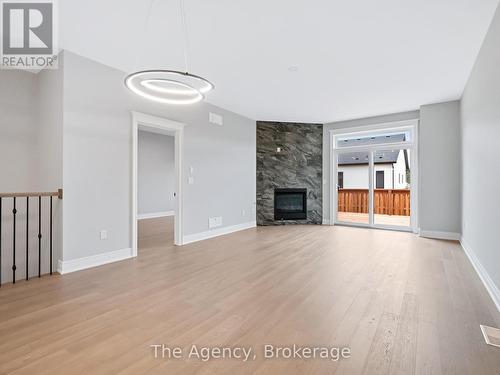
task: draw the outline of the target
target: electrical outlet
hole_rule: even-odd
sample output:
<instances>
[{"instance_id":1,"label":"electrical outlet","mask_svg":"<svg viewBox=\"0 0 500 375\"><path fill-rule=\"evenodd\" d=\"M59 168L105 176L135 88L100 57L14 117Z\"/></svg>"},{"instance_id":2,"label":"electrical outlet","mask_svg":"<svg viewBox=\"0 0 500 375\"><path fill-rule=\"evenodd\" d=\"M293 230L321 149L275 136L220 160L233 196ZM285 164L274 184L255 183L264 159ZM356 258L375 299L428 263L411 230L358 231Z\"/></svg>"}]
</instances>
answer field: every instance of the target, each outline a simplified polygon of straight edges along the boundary
<instances>
[{"instance_id":1,"label":"electrical outlet","mask_svg":"<svg viewBox=\"0 0 500 375\"><path fill-rule=\"evenodd\" d=\"M242 216L245 216L246 214L246 210L244 209L243 208L241 212Z\"/></svg>"},{"instance_id":2,"label":"electrical outlet","mask_svg":"<svg viewBox=\"0 0 500 375\"><path fill-rule=\"evenodd\" d=\"M222 217L209 217L209 229L222 226Z\"/></svg>"},{"instance_id":3,"label":"electrical outlet","mask_svg":"<svg viewBox=\"0 0 500 375\"><path fill-rule=\"evenodd\" d=\"M107 236L108 236L107 230L101 230L100 233L100 239L103 240L107 240Z\"/></svg>"}]
</instances>

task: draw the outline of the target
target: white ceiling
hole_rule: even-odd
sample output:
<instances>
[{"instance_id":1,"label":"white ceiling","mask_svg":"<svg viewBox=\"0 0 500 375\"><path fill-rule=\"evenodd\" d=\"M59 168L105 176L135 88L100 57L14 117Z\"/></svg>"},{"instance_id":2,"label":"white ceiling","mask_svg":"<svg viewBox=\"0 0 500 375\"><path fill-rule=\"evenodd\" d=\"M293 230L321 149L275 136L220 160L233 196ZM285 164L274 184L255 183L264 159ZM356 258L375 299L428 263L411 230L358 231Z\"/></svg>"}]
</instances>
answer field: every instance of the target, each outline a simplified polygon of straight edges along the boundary
<instances>
[{"instance_id":1,"label":"white ceiling","mask_svg":"<svg viewBox=\"0 0 500 375\"><path fill-rule=\"evenodd\" d=\"M460 97L499 0L185 0L190 44L190 72L206 77L216 85L216 90L208 95L208 102L254 119L265 120L311 122L327 122L416 109L423 104L456 99ZM61 47L127 72L145 68L183 69L182 38L178 0L153 0L151 16L146 28L146 15L151 0L64 0L59 2ZM292 65L299 68L294 72L288 70Z\"/></svg>"}]
</instances>

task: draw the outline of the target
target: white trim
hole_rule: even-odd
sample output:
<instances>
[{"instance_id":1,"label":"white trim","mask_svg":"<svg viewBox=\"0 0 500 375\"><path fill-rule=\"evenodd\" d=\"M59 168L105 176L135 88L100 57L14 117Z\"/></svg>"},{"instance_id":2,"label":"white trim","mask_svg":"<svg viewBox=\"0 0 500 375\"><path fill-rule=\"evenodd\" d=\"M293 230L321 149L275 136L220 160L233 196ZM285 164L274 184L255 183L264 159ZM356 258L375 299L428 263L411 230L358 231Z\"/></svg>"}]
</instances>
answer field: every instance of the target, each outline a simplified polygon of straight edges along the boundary
<instances>
[{"instance_id":1,"label":"white trim","mask_svg":"<svg viewBox=\"0 0 500 375\"><path fill-rule=\"evenodd\" d=\"M156 218L172 216L175 216L175 211L165 211L163 212L156 212L152 213L138 214L137 216L137 220L149 219Z\"/></svg>"},{"instance_id":2,"label":"white trim","mask_svg":"<svg viewBox=\"0 0 500 375\"><path fill-rule=\"evenodd\" d=\"M342 223L338 221L337 214L337 197L336 190L338 183L337 167L336 158L339 153L358 151L361 149L369 152L370 158L369 170L371 171L373 167L373 153L378 150L382 150L387 147L394 148L407 149L411 150L410 160L411 168L411 215L409 228L401 228L376 224L372 223L373 211L373 203L370 194L369 211L370 224L352 226L364 226L381 229L398 230L409 231L417 233L419 220L418 210L419 192L419 169L418 146L419 118L401 121L389 122L364 126L340 128L330 130L330 187L329 191L330 203L330 225L338 224L351 225L351 223ZM368 134L383 130L406 130L412 133L411 142L402 142L372 145L344 147L340 148L336 148L336 137L343 135L359 135L364 133ZM373 186L373 177L371 172L369 172L369 186Z\"/></svg>"},{"instance_id":3,"label":"white trim","mask_svg":"<svg viewBox=\"0 0 500 375\"><path fill-rule=\"evenodd\" d=\"M187 244L223 235L229 234L235 232L252 228L256 227L256 221L253 221L245 223L224 227L220 228L197 233L184 236L183 240L183 244Z\"/></svg>"},{"instance_id":4,"label":"white trim","mask_svg":"<svg viewBox=\"0 0 500 375\"><path fill-rule=\"evenodd\" d=\"M458 241L462 238L460 233L451 232L435 231L419 230L419 236L422 237L436 239L450 240L454 240Z\"/></svg>"},{"instance_id":5,"label":"white trim","mask_svg":"<svg viewBox=\"0 0 500 375\"><path fill-rule=\"evenodd\" d=\"M332 129L329 131L335 135L353 135L361 133L371 133L375 131L388 130L397 130L401 128L405 128L414 127L419 121L418 117L417 119L412 119L399 121L379 123L375 124L368 125L354 126L349 126L341 128L336 129Z\"/></svg>"},{"instance_id":6,"label":"white trim","mask_svg":"<svg viewBox=\"0 0 500 375\"><path fill-rule=\"evenodd\" d=\"M181 246L183 242L183 231L182 227L183 217L183 197L182 182L183 178L182 167L183 143L184 124L164 118L150 115L141 112L131 111L132 119L132 193L131 244L133 256L137 256L137 244L138 240L137 227L138 212L137 205L137 193L138 191L137 182L138 136L139 129L147 131L150 128L157 130L173 132L175 137L175 170L176 188L174 232L174 243Z\"/></svg>"},{"instance_id":7,"label":"white trim","mask_svg":"<svg viewBox=\"0 0 500 375\"><path fill-rule=\"evenodd\" d=\"M61 275L98 266L131 258L134 256L131 248L127 248L104 253L76 259L72 260L64 261L59 260L57 269Z\"/></svg>"},{"instance_id":8,"label":"white trim","mask_svg":"<svg viewBox=\"0 0 500 375\"><path fill-rule=\"evenodd\" d=\"M322 221L322 225L330 225L330 220L326 219L323 219Z\"/></svg>"},{"instance_id":9,"label":"white trim","mask_svg":"<svg viewBox=\"0 0 500 375\"><path fill-rule=\"evenodd\" d=\"M488 273L479 260L469 245L463 237L459 240L464 251L475 270L496 306L497 309L500 313L500 291L491 278Z\"/></svg>"},{"instance_id":10,"label":"white trim","mask_svg":"<svg viewBox=\"0 0 500 375\"><path fill-rule=\"evenodd\" d=\"M369 153L368 176L368 203L369 207L368 211L369 219L369 224L372 228L375 224L375 217L374 219L375 209L374 200L375 182L373 176L375 172L374 171L375 166L374 165L374 151L370 152Z\"/></svg>"},{"instance_id":11,"label":"white trim","mask_svg":"<svg viewBox=\"0 0 500 375\"><path fill-rule=\"evenodd\" d=\"M349 227L354 227L367 229L382 230L387 230L400 232L413 233L412 229L408 227L399 226L387 225L382 225L370 226L367 222L367 224L351 222L343 222L339 221L334 224L335 225Z\"/></svg>"}]
</instances>

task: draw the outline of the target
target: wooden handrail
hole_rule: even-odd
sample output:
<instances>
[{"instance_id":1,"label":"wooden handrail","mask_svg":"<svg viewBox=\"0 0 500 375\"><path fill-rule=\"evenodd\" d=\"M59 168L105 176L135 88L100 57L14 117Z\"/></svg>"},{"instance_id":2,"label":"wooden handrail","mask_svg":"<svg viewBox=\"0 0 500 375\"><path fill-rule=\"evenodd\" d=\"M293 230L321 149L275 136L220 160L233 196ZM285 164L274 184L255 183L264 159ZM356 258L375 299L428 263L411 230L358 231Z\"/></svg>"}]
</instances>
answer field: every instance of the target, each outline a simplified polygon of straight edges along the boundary
<instances>
[{"instance_id":1,"label":"wooden handrail","mask_svg":"<svg viewBox=\"0 0 500 375\"><path fill-rule=\"evenodd\" d=\"M60 199L64 198L63 197L63 189L58 189L58 191L54 192L29 192L7 193L0 193L0 198L21 197L48 197L53 196L57 197Z\"/></svg>"}]
</instances>

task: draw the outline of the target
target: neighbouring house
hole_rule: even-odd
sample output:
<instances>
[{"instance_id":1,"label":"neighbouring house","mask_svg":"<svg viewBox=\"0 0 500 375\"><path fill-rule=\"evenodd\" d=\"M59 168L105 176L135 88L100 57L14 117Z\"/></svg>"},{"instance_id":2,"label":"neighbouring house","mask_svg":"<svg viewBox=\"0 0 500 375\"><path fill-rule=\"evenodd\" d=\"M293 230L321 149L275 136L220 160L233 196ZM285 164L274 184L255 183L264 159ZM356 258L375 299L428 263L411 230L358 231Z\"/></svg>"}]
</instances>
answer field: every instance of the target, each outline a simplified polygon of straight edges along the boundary
<instances>
[{"instance_id":1,"label":"neighbouring house","mask_svg":"<svg viewBox=\"0 0 500 375\"><path fill-rule=\"evenodd\" d=\"M410 189L410 151L405 149L388 149L374 152L374 173L373 180L375 189ZM362 150L354 152L339 153L338 158L338 188L343 189L369 189L369 152ZM347 138L340 140L338 146L340 150L345 147L360 146L366 146L377 144L395 142L403 142L408 139L408 134L404 133L395 133L395 134L355 138Z\"/></svg>"},{"instance_id":2,"label":"neighbouring house","mask_svg":"<svg viewBox=\"0 0 500 375\"><path fill-rule=\"evenodd\" d=\"M374 187L377 189L410 189L410 177L409 150L388 150L375 153L374 168ZM369 168L368 163L368 152L359 152L344 154L340 154L338 160L338 184L340 189L368 189L368 172Z\"/></svg>"}]
</instances>

